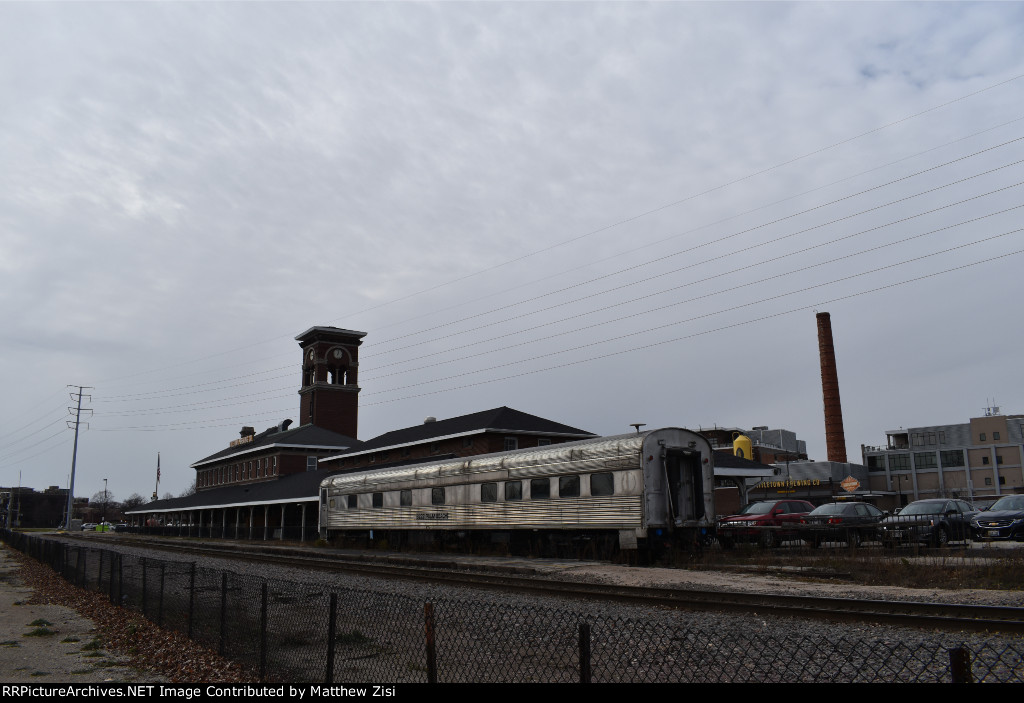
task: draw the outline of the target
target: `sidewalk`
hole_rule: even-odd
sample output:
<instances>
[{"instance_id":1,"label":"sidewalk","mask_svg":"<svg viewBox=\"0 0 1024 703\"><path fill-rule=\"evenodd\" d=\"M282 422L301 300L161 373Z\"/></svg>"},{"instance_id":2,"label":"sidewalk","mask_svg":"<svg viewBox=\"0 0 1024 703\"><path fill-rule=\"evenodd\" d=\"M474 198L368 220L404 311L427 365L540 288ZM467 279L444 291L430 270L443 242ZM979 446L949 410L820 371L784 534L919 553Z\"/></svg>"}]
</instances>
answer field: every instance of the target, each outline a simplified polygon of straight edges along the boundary
<instances>
[{"instance_id":1,"label":"sidewalk","mask_svg":"<svg viewBox=\"0 0 1024 703\"><path fill-rule=\"evenodd\" d=\"M97 640L94 623L65 606L29 604L33 591L24 585L21 575L22 567L13 557L14 551L5 545L0 545L0 683L47 683L150 682L162 679L149 672L140 672L125 665L126 659L105 651Z\"/></svg>"}]
</instances>

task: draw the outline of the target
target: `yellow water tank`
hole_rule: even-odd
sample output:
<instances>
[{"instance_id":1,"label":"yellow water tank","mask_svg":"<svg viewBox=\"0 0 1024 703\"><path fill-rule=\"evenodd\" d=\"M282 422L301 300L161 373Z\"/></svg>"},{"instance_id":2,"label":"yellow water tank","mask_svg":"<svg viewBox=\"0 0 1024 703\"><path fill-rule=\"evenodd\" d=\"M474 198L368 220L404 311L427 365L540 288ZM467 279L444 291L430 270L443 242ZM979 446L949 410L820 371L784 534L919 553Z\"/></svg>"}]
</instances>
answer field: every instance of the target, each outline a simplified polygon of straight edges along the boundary
<instances>
[{"instance_id":1,"label":"yellow water tank","mask_svg":"<svg viewBox=\"0 0 1024 703\"><path fill-rule=\"evenodd\" d=\"M735 456L747 459L752 460L753 456L752 451L752 443L748 436L737 433L734 437L733 444L734 454Z\"/></svg>"}]
</instances>

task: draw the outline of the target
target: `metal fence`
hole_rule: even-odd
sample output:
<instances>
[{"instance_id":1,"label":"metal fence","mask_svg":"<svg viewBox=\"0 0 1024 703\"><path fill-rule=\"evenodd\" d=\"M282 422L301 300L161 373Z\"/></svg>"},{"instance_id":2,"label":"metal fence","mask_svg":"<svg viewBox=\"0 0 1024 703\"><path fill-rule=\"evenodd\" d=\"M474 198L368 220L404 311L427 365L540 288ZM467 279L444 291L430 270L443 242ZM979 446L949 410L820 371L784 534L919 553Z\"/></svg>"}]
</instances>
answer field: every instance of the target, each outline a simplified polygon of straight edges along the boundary
<instances>
[{"instance_id":1,"label":"metal fence","mask_svg":"<svg viewBox=\"0 0 1024 703\"><path fill-rule=\"evenodd\" d=\"M74 585L108 594L112 603L138 612L162 627L177 630L242 665L254 679L273 682L317 683L494 682L1024 682L1024 643L951 649L831 636L780 638L757 632L747 635L590 613L585 619L578 613L550 607L519 607L478 600L438 599L428 603L388 593L244 576L233 572L198 567L193 563L139 557L5 530L0 535L7 544L47 564Z\"/></svg>"}]
</instances>

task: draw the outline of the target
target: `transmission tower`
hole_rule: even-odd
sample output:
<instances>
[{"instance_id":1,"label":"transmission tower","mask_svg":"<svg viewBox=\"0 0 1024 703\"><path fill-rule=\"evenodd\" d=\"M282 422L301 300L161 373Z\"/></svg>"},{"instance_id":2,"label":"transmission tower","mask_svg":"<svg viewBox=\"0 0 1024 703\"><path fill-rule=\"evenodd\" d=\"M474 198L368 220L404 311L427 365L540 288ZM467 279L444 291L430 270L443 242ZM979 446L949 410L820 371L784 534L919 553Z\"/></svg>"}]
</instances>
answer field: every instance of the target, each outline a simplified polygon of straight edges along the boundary
<instances>
[{"instance_id":1,"label":"transmission tower","mask_svg":"<svg viewBox=\"0 0 1024 703\"><path fill-rule=\"evenodd\" d=\"M77 392L69 393L71 400L76 402L76 406L68 408L69 413L74 414L74 420L67 420L68 427L74 429L75 433L71 472L70 476L65 528L70 532L73 512L73 500L78 440L79 428L81 424L81 415L83 411L91 413L91 409L82 407L83 398L87 398L91 403L91 395L85 395L83 391L92 387L69 385L68 388L76 388ZM87 428L89 423L85 423Z\"/></svg>"}]
</instances>

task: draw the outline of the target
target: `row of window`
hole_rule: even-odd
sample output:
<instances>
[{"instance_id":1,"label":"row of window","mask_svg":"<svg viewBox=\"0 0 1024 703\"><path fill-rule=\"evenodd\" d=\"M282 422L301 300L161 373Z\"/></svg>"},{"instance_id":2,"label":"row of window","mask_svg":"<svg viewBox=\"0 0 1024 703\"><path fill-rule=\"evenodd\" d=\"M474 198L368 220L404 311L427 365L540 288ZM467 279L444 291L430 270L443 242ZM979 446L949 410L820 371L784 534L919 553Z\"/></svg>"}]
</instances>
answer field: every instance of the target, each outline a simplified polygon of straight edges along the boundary
<instances>
[{"instance_id":1,"label":"row of window","mask_svg":"<svg viewBox=\"0 0 1024 703\"><path fill-rule=\"evenodd\" d=\"M929 445L934 445L938 442L940 444L945 444L946 442L945 431L939 431L938 433L934 432L918 433L912 433L911 439L914 446L924 446L926 442Z\"/></svg>"},{"instance_id":2,"label":"row of window","mask_svg":"<svg viewBox=\"0 0 1024 703\"><path fill-rule=\"evenodd\" d=\"M523 501L523 480L500 482L487 482L480 484L480 502L485 503L498 502L498 496L503 493L505 502ZM612 472L592 474L582 478L590 480L590 496L614 496L614 478ZM558 498L578 497L581 495L581 476L563 476L558 478ZM543 500L551 498L551 478L538 478L529 480L529 500ZM331 499L331 507L335 509L353 509L358 506L357 493ZM445 505L447 496L445 487L430 488L432 505ZM399 490L399 506L412 506L412 489ZM376 509L384 506L384 492L371 493L371 505Z\"/></svg>"},{"instance_id":3,"label":"row of window","mask_svg":"<svg viewBox=\"0 0 1024 703\"><path fill-rule=\"evenodd\" d=\"M197 488L203 488L259 478L263 478L277 475L277 457L275 456L205 470L197 472Z\"/></svg>"},{"instance_id":4,"label":"row of window","mask_svg":"<svg viewBox=\"0 0 1024 703\"><path fill-rule=\"evenodd\" d=\"M914 453L914 464L917 469L938 469L941 463L941 468L956 468L965 466L963 451L951 451L940 451L937 460L935 452L928 452ZM889 454L889 469L893 471L911 470L910 454ZM885 469L885 455L867 456L867 467L873 471L880 471ZM982 465L990 465L990 456L981 456ZM1003 455L996 454L996 461L997 465L1003 464Z\"/></svg>"}]
</instances>

